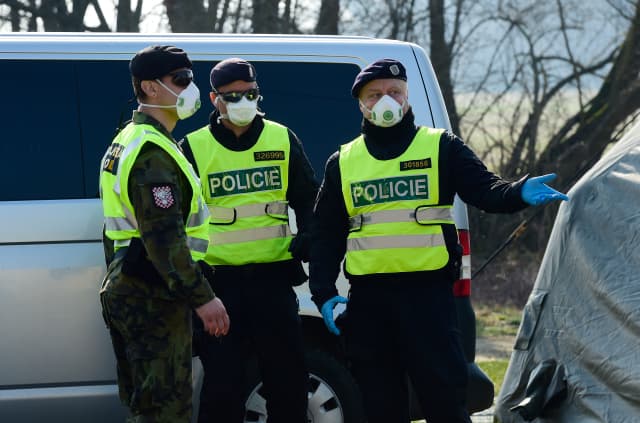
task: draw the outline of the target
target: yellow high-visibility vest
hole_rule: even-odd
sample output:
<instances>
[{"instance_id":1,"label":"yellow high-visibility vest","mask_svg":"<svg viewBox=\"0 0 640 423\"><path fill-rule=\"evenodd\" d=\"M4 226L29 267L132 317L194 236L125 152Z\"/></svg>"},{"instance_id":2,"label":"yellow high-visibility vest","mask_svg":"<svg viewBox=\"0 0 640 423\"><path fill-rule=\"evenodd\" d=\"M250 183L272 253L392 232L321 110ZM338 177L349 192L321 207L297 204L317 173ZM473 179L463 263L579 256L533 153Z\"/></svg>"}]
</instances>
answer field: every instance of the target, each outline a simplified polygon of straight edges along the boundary
<instances>
[{"instance_id":1,"label":"yellow high-visibility vest","mask_svg":"<svg viewBox=\"0 0 640 423\"><path fill-rule=\"evenodd\" d=\"M255 145L246 151L231 151L218 142L211 133L208 126L188 134L187 138L193 154L202 183L204 197L211 214L210 241L205 260L211 265L240 265L250 263L265 263L287 260L293 258L288 250L292 237L288 219L288 205L286 199L289 171L290 142L287 128L275 122L264 120L264 127Z\"/></svg>"},{"instance_id":2,"label":"yellow high-visibility vest","mask_svg":"<svg viewBox=\"0 0 640 423\"><path fill-rule=\"evenodd\" d=\"M439 173L438 160L440 137L445 130L421 127L407 149L400 157L387 160L378 160L369 153L362 136L347 144L341 146L339 158L343 197L350 220L350 228L346 251L346 271L353 275L425 271L441 269L448 263L449 255L444 239L442 225L454 225L452 214L452 204L440 204L439 193Z\"/></svg>"},{"instance_id":3,"label":"yellow high-visibility vest","mask_svg":"<svg viewBox=\"0 0 640 423\"><path fill-rule=\"evenodd\" d=\"M128 188L129 174L138 155L145 143L151 142L159 146L173 158L187 178L191 186L192 194L190 201L190 209L185 226L188 245L193 259L197 261L204 258L208 244L209 213L202 198L200 182L191 165L178 148L175 143L149 124L137 124L129 123L115 138L103 158L100 175L100 192L105 220L105 233L108 238L114 241L115 250L128 246L132 238L139 238L140 234L133 207L129 197Z\"/></svg>"}]
</instances>

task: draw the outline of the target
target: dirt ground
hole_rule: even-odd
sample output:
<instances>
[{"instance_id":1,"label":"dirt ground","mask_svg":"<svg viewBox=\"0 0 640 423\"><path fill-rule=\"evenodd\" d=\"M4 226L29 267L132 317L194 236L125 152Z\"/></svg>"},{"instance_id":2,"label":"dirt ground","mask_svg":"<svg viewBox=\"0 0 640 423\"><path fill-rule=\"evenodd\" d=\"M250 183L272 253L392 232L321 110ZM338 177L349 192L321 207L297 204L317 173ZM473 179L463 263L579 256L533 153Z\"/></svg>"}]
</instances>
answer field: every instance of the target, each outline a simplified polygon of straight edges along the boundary
<instances>
[{"instance_id":1,"label":"dirt ground","mask_svg":"<svg viewBox=\"0 0 640 423\"><path fill-rule=\"evenodd\" d=\"M494 336L496 337L484 338L478 338L476 341L476 362L498 360L509 360L515 340L515 336Z\"/></svg>"}]
</instances>

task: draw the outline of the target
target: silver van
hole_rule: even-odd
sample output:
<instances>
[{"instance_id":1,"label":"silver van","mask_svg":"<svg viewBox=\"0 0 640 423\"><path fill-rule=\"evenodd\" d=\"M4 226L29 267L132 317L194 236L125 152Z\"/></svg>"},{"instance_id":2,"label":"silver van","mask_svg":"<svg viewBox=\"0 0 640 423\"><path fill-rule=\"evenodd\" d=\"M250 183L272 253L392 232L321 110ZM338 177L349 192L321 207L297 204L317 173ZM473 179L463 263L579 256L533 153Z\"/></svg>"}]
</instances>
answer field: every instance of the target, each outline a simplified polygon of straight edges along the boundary
<instances>
[{"instance_id":1,"label":"silver van","mask_svg":"<svg viewBox=\"0 0 640 423\"><path fill-rule=\"evenodd\" d=\"M98 193L99 161L120 123L128 119L134 107L127 61L139 50L151 44L174 44L186 50L194 63L195 82L206 96L210 66L226 58L240 56L256 64L266 117L284 123L299 136L320 179L328 156L359 133L361 116L349 90L355 76L363 66L382 57L399 59L407 68L410 100L418 124L449 128L449 122L437 81L425 51L416 44L360 37L179 34L5 33L0 34L0 78L3 82L3 141L0 145L0 413L1 422L122 422L127 414L117 397L115 363L108 333L101 318L98 291L105 270L101 239L102 216ZM300 313L306 339L308 366L312 381L309 394L309 419L315 423L361 422L362 414L357 388L347 370L341 340L328 333L305 285L298 289ZM467 402L472 412L489 407L493 399L493 384L475 365L475 318L469 299L470 273L469 232L465 205L456 199L455 217L465 254L461 278L455 287L465 348L472 376ZM263 422L266 416L257 367L248 365L246 422ZM205 124L212 107L207 100L195 116L179 123L173 134L177 138ZM194 358L194 403L196 407L201 373L198 358ZM342 295L348 291L344 277L339 282ZM417 419L421 413L415 401L411 411Z\"/></svg>"}]
</instances>

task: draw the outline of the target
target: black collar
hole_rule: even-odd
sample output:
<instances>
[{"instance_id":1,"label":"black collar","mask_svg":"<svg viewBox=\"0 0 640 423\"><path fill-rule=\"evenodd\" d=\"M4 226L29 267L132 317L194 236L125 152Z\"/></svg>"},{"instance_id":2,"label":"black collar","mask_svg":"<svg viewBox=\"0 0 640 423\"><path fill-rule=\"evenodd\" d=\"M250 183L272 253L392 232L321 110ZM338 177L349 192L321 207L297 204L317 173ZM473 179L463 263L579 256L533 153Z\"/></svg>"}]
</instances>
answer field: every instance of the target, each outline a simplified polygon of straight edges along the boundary
<instances>
[{"instance_id":1,"label":"black collar","mask_svg":"<svg viewBox=\"0 0 640 423\"><path fill-rule=\"evenodd\" d=\"M218 110L214 110L210 115L209 124L209 128L214 138L222 145L228 149L234 151L244 151L253 147L256 143L264 127L264 122L262 116L256 115L248 130L237 139L235 135L232 131L224 126L221 121L218 120L220 114Z\"/></svg>"},{"instance_id":2,"label":"black collar","mask_svg":"<svg viewBox=\"0 0 640 423\"><path fill-rule=\"evenodd\" d=\"M394 126L385 128L374 125L366 119L363 119L362 128L362 133L369 153L378 160L386 160L395 158L404 153L411 143L419 128L414 124L414 115L410 107L402 120Z\"/></svg>"}]
</instances>

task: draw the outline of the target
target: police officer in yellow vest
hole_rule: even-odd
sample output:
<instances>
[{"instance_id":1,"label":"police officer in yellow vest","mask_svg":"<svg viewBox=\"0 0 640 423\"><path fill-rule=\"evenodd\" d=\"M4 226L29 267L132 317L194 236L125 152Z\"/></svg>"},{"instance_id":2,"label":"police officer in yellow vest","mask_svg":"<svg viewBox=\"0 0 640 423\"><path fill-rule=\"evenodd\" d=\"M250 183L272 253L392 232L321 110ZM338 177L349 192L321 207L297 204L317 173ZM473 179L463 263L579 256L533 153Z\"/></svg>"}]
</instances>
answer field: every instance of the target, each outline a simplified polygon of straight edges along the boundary
<instances>
[{"instance_id":1,"label":"police officer in yellow vest","mask_svg":"<svg viewBox=\"0 0 640 423\"><path fill-rule=\"evenodd\" d=\"M130 62L133 87L139 106L132 119L117 135L104 156L100 174L100 188L105 220L105 247L108 269L100 294L104 317L109 329L117 362L117 371L120 399L132 412L129 421L142 422L190 423L192 414L191 339L191 309L195 310L209 334L219 336L228 333L229 318L220 299L215 297L202 269L210 274L210 267L196 264L204 258L208 244L209 213L202 198L199 179L170 134L178 120L190 117L200 105L199 92L192 80L191 62L184 51L174 46L150 46L138 52Z\"/></svg>"},{"instance_id":2,"label":"police officer in yellow vest","mask_svg":"<svg viewBox=\"0 0 640 423\"><path fill-rule=\"evenodd\" d=\"M510 183L489 172L480 160L458 137L442 129L417 127L408 100L406 69L399 61L383 58L364 68L356 77L351 91L363 113L362 134L329 158L314 212L315 220L310 265L310 290L330 332L340 334L332 316L336 303L347 303L343 328L354 377L361 388L368 423L409 423L407 375L413 385L428 423L470 422L464 403L467 379L467 366L458 332L452 285L458 274L461 252L451 211L456 192L467 203L491 212L514 212L533 204L569 198L543 184L553 176L524 179ZM334 284L343 258L350 285L349 299L339 296Z\"/></svg>"},{"instance_id":3,"label":"police officer in yellow vest","mask_svg":"<svg viewBox=\"0 0 640 423\"><path fill-rule=\"evenodd\" d=\"M235 57L219 62L210 72L211 100L216 109L211 115L208 125L187 135L183 144L187 157L191 156L203 185L205 199L211 213L210 242L205 261L216 268L215 291L224 302L233 323L227 336L219 340L195 336L201 340L197 349L206 374L200 397L199 422L241 423L245 421L244 405L247 383L245 376L248 356L256 355L261 374L269 423L307 423L307 408L308 376L304 365L302 337L296 296L292 286L305 282L307 278L300 261L308 261L308 236L313 204L318 187L313 170L300 142L293 132L281 124L265 119L257 107L260 96L255 67L247 61ZM297 236L293 236L288 223L288 206L296 210Z\"/></svg>"}]
</instances>

